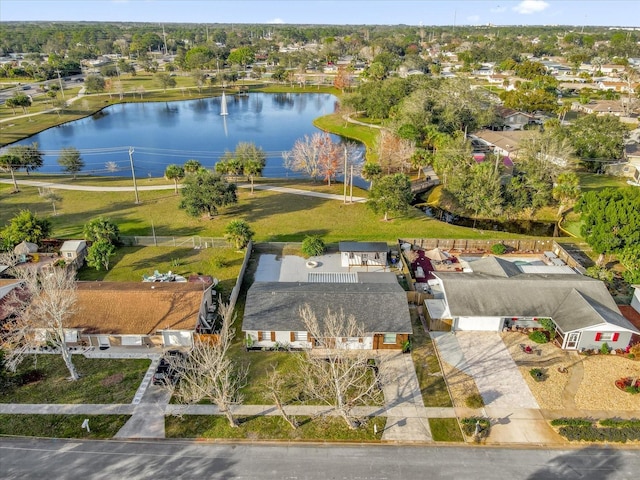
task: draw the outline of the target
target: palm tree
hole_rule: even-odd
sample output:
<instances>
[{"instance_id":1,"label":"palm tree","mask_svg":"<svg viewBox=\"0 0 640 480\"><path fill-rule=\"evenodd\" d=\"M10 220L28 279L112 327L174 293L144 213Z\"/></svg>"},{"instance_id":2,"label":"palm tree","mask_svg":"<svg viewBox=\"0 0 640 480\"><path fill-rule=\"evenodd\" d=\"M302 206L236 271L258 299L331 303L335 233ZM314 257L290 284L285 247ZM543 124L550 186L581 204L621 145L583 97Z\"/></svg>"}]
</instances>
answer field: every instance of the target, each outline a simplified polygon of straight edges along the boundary
<instances>
[{"instance_id":1,"label":"palm tree","mask_svg":"<svg viewBox=\"0 0 640 480\"><path fill-rule=\"evenodd\" d=\"M363 178L364 178L370 182L370 189L373 187L374 181L382 176L382 170L381 166L377 163L371 162L366 162L362 169L362 174Z\"/></svg>"},{"instance_id":2,"label":"palm tree","mask_svg":"<svg viewBox=\"0 0 640 480\"><path fill-rule=\"evenodd\" d=\"M172 164L167 166L165 170L164 177L168 180L173 180L175 187L175 193L178 194L178 181L184 178L185 172L184 168L176 164Z\"/></svg>"},{"instance_id":3,"label":"palm tree","mask_svg":"<svg viewBox=\"0 0 640 480\"><path fill-rule=\"evenodd\" d=\"M185 172L186 173L190 174L195 173L201 168L202 168L202 164L198 160L192 159L188 159L185 163L183 167Z\"/></svg>"},{"instance_id":4,"label":"palm tree","mask_svg":"<svg viewBox=\"0 0 640 480\"><path fill-rule=\"evenodd\" d=\"M251 185L251 194L255 193L254 192L254 180L255 176L260 176L263 169L263 165L260 161L256 160L249 160L244 163L243 168L243 173L250 179Z\"/></svg>"},{"instance_id":5,"label":"palm tree","mask_svg":"<svg viewBox=\"0 0 640 480\"><path fill-rule=\"evenodd\" d=\"M225 238L234 243L237 249L241 249L245 247L253 237L254 233L251 229L248 223L243 220L233 220L225 227Z\"/></svg>"}]
</instances>

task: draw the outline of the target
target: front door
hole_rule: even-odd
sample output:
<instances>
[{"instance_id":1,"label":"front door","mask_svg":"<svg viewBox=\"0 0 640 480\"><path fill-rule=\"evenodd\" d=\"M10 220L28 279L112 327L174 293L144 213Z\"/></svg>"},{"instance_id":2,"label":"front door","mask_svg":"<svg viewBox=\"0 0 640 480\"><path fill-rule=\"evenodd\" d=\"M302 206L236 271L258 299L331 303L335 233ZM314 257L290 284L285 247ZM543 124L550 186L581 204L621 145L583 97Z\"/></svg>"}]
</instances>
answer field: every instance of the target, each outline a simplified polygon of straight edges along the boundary
<instances>
[{"instance_id":1,"label":"front door","mask_svg":"<svg viewBox=\"0 0 640 480\"><path fill-rule=\"evenodd\" d=\"M580 332L572 332L567 334L567 338L565 346L565 349L577 349L579 341L580 336Z\"/></svg>"}]
</instances>

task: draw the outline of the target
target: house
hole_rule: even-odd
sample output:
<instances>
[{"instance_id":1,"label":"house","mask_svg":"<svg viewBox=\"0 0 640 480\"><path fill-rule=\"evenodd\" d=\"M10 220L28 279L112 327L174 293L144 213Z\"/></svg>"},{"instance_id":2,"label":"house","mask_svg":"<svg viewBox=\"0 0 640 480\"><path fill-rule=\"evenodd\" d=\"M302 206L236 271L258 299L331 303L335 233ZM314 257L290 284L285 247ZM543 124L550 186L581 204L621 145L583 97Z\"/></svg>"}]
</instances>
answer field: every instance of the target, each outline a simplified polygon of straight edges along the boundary
<instances>
[{"instance_id":1,"label":"house","mask_svg":"<svg viewBox=\"0 0 640 480\"><path fill-rule=\"evenodd\" d=\"M510 131L494 131L486 129L482 129L469 137L473 140L478 140L490 148L493 152L503 156L507 156L512 159L516 159L518 154L519 145L522 140L529 132L520 130Z\"/></svg>"},{"instance_id":2,"label":"house","mask_svg":"<svg viewBox=\"0 0 640 480\"><path fill-rule=\"evenodd\" d=\"M371 266L386 267L389 248L387 244L383 242L348 242L344 241L339 243L339 248L342 267L363 266Z\"/></svg>"},{"instance_id":3,"label":"house","mask_svg":"<svg viewBox=\"0 0 640 480\"><path fill-rule=\"evenodd\" d=\"M625 115L625 108L620 100L600 100L596 101L591 101L587 104L583 104L579 102L573 102L571 108L572 110L582 112L589 114L622 116Z\"/></svg>"},{"instance_id":4,"label":"house","mask_svg":"<svg viewBox=\"0 0 640 480\"><path fill-rule=\"evenodd\" d=\"M358 283L255 282L250 288L247 296L242 328L248 345L253 348L271 348L280 345L303 349L313 348L314 343L300 315L301 308L307 304L319 319L328 312L342 312L347 316L353 315L365 332L363 337L335 339L336 343L351 349L400 349L413 331L405 293L393 273L358 273Z\"/></svg>"},{"instance_id":5,"label":"house","mask_svg":"<svg viewBox=\"0 0 640 480\"><path fill-rule=\"evenodd\" d=\"M622 315L634 325L638 329L640 329L640 285L633 285L634 290L634 294L631 301L630 305L619 305L619 309ZM640 343L640 334L635 334L631 340L631 344L635 344Z\"/></svg>"},{"instance_id":6,"label":"house","mask_svg":"<svg viewBox=\"0 0 640 480\"><path fill-rule=\"evenodd\" d=\"M87 242L84 240L67 240L62 245L60 249L60 254L64 259L67 264L74 264L76 268L80 268L82 266L87 255Z\"/></svg>"},{"instance_id":7,"label":"house","mask_svg":"<svg viewBox=\"0 0 640 480\"><path fill-rule=\"evenodd\" d=\"M430 317L450 326L452 330L497 331L514 327L534 328L539 327L541 318L550 318L556 326L556 340L561 348L570 350L599 349L606 342L611 349L628 347L633 335L640 333L621 313L603 282L586 276L570 274L523 273L516 264L496 257L487 257L471 263L472 273L433 272L436 278L434 289L441 292L436 298L424 301Z\"/></svg>"},{"instance_id":8,"label":"house","mask_svg":"<svg viewBox=\"0 0 640 480\"><path fill-rule=\"evenodd\" d=\"M500 125L503 129L516 130L522 130L524 126L534 123L536 117L504 106L498 106L495 110L500 121Z\"/></svg>"},{"instance_id":9,"label":"house","mask_svg":"<svg viewBox=\"0 0 640 480\"><path fill-rule=\"evenodd\" d=\"M114 346L139 346L143 345L184 346L191 346L195 332L212 333L214 329L214 317L212 312L215 308L215 299L212 295L212 285L204 285L200 282L186 283L167 282L157 283L131 282L78 282L75 311L68 321L68 332L67 341L103 347Z\"/></svg>"}]
</instances>

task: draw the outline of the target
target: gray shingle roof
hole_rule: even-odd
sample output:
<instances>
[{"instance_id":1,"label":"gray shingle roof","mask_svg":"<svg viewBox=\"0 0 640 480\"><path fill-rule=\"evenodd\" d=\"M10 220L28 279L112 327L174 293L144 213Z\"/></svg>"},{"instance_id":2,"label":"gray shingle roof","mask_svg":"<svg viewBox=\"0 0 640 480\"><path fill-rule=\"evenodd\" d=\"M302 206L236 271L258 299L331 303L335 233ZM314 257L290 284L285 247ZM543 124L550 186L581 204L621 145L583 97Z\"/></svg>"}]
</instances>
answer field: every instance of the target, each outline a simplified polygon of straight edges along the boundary
<instances>
[{"instance_id":1,"label":"gray shingle roof","mask_svg":"<svg viewBox=\"0 0 640 480\"><path fill-rule=\"evenodd\" d=\"M466 316L494 316L498 317L523 316L551 317L565 332L607 322L635 331L634 327L620 314L616 304L603 282L589 277L571 274L529 274L521 273L512 277L479 273L475 267L478 262L473 262L474 273L462 273L438 272L434 274L441 279L450 312L453 317ZM578 295L571 293L575 290Z\"/></svg>"},{"instance_id":2,"label":"gray shingle roof","mask_svg":"<svg viewBox=\"0 0 640 480\"><path fill-rule=\"evenodd\" d=\"M496 257L490 256L472 262L470 265L474 273L482 273L490 275L506 277L510 277L522 274L522 272L515 263Z\"/></svg>"},{"instance_id":3,"label":"gray shingle roof","mask_svg":"<svg viewBox=\"0 0 640 480\"><path fill-rule=\"evenodd\" d=\"M339 248L340 252L383 252L389 249L388 245L384 242L353 242L343 241L339 243Z\"/></svg>"},{"instance_id":4,"label":"gray shingle roof","mask_svg":"<svg viewBox=\"0 0 640 480\"><path fill-rule=\"evenodd\" d=\"M242 327L244 331L250 330L273 331L306 331L300 316L300 308L307 304L320 319L328 310L335 311L342 309L346 316L353 315L367 333L412 333L412 328L408 307L406 293L398 283L305 283L283 282L255 282L248 291Z\"/></svg>"}]
</instances>

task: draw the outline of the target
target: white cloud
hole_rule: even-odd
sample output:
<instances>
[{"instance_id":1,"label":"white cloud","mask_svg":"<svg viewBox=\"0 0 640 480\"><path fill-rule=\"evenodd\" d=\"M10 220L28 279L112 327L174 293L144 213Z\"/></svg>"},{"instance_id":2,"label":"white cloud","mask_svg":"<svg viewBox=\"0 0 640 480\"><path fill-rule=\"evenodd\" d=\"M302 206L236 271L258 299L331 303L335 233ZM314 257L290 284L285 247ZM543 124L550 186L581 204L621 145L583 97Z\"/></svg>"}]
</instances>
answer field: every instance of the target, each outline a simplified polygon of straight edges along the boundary
<instances>
[{"instance_id":1,"label":"white cloud","mask_svg":"<svg viewBox=\"0 0 640 480\"><path fill-rule=\"evenodd\" d=\"M549 7L551 5L549 3L543 0L523 0L517 5L513 9L515 12L526 15L541 12Z\"/></svg>"},{"instance_id":2,"label":"white cloud","mask_svg":"<svg viewBox=\"0 0 640 480\"><path fill-rule=\"evenodd\" d=\"M467 17L468 22L472 24L477 24L480 20L480 16L478 15L472 15Z\"/></svg>"},{"instance_id":3,"label":"white cloud","mask_svg":"<svg viewBox=\"0 0 640 480\"><path fill-rule=\"evenodd\" d=\"M283 19L279 18L275 18L271 20L266 22L268 24L283 24L285 23Z\"/></svg>"}]
</instances>

